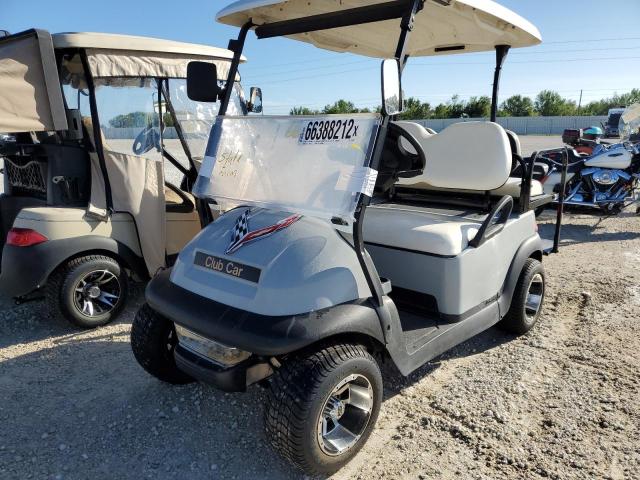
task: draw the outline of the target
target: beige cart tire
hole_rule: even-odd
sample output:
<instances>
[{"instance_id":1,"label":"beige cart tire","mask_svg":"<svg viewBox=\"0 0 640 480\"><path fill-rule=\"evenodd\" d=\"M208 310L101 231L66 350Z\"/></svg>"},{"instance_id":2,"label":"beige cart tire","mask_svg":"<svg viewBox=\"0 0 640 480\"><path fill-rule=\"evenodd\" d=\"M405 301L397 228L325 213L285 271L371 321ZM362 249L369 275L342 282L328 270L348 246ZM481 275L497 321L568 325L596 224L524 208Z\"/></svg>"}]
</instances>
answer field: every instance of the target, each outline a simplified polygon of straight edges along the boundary
<instances>
[{"instance_id":1,"label":"beige cart tire","mask_svg":"<svg viewBox=\"0 0 640 480\"><path fill-rule=\"evenodd\" d=\"M125 306L129 291L129 285L126 272L115 259L101 255L88 255L73 259L56 270L48 280L45 293L47 309L65 318L74 325L84 328L93 328L104 325L114 320Z\"/></svg>"}]
</instances>

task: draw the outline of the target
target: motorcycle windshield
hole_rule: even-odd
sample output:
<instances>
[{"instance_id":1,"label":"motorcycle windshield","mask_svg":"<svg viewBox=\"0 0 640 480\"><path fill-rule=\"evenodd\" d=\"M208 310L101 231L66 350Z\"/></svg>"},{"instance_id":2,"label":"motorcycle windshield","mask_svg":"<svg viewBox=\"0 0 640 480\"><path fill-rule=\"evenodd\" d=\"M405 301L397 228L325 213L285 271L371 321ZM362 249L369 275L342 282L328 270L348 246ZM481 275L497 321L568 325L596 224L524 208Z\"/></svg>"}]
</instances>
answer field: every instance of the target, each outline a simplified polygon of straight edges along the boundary
<instances>
[{"instance_id":1,"label":"motorcycle windshield","mask_svg":"<svg viewBox=\"0 0 640 480\"><path fill-rule=\"evenodd\" d=\"M627 108L620 117L619 129L619 133L622 141L629 140L631 136L637 137L640 133L640 103L635 103Z\"/></svg>"},{"instance_id":2,"label":"motorcycle windshield","mask_svg":"<svg viewBox=\"0 0 640 480\"><path fill-rule=\"evenodd\" d=\"M373 147L381 118L374 114L353 115L299 116L284 116L218 117L210 137L205 158L193 191L199 198L212 198L225 209L235 205L252 205L283 210L326 219L336 217L352 221L360 194L372 195L377 173L369 168Z\"/></svg>"}]
</instances>

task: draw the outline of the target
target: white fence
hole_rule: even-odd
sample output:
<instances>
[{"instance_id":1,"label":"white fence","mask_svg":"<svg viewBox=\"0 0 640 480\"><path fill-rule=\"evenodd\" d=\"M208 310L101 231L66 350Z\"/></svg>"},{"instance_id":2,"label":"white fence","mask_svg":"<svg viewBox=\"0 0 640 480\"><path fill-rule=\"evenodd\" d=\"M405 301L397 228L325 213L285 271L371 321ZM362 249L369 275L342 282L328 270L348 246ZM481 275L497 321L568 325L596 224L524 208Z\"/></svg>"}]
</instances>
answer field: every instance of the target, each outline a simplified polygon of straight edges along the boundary
<instances>
[{"instance_id":1,"label":"white fence","mask_svg":"<svg viewBox=\"0 0 640 480\"><path fill-rule=\"evenodd\" d=\"M560 135L566 129L573 129L586 128L590 126L600 126L601 122L606 122L607 116L572 116L570 117L498 117L497 122L505 128L513 131L519 135ZM489 119L469 118L465 119L457 118L455 119L437 119L415 120L416 122L433 129L439 132L446 127L454 123L470 121L485 120Z\"/></svg>"},{"instance_id":2,"label":"white fence","mask_svg":"<svg viewBox=\"0 0 640 480\"><path fill-rule=\"evenodd\" d=\"M572 116L570 117L498 117L497 122L505 128L513 131L519 135L561 135L564 129L571 129L586 128L590 126L600 126L601 122L606 122L607 116ZM471 118L464 119L457 118L453 119L436 119L414 120L414 121L439 132L446 127L454 123L469 121L487 120L489 119ZM104 133L107 139L122 139L135 138L142 128L121 128L103 127ZM178 139L175 128L167 127L164 132L164 139Z\"/></svg>"},{"instance_id":3,"label":"white fence","mask_svg":"<svg viewBox=\"0 0 640 480\"><path fill-rule=\"evenodd\" d=\"M104 135L106 139L134 139L143 129L143 127L102 127ZM163 133L163 137L166 139L177 139L179 138L174 127L166 127Z\"/></svg>"}]
</instances>

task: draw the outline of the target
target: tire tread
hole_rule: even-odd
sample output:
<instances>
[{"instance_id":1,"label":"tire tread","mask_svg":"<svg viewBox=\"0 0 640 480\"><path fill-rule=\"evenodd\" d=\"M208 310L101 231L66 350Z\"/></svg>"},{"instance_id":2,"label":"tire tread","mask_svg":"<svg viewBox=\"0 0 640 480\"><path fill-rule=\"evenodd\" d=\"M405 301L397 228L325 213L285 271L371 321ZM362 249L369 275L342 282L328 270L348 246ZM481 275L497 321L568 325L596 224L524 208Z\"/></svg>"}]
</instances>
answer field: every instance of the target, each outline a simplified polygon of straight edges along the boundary
<instances>
[{"instance_id":1,"label":"tire tread","mask_svg":"<svg viewBox=\"0 0 640 480\"><path fill-rule=\"evenodd\" d=\"M168 320L161 316L145 303L137 312L131 327L131 346L134 356L143 369L153 376L167 383L174 384L184 384L194 382L193 378L178 369L172 357L168 358L161 349L166 342L165 334L168 328L173 328Z\"/></svg>"},{"instance_id":2,"label":"tire tread","mask_svg":"<svg viewBox=\"0 0 640 480\"><path fill-rule=\"evenodd\" d=\"M71 323L82 328L94 328L106 324L115 319L126 303L128 292L128 278L121 265L114 258L104 255L92 254L74 258L69 261L55 270L50 276L45 287L45 306L48 312L57 312ZM119 278L121 282L121 300L120 305L115 308L105 320L98 322L87 322L81 320L68 311L64 301L64 296L69 278L75 270L82 266L92 262L99 262L114 263L119 268L120 272Z\"/></svg>"},{"instance_id":3,"label":"tire tread","mask_svg":"<svg viewBox=\"0 0 640 480\"><path fill-rule=\"evenodd\" d=\"M307 413L316 399L326 377L344 362L356 358L365 358L376 362L362 345L334 344L309 354L296 356L287 360L272 378L265 409L265 431L272 445L277 452L307 473L316 474L328 473L319 470L306 459L302 444L305 424L309 421Z\"/></svg>"}]
</instances>

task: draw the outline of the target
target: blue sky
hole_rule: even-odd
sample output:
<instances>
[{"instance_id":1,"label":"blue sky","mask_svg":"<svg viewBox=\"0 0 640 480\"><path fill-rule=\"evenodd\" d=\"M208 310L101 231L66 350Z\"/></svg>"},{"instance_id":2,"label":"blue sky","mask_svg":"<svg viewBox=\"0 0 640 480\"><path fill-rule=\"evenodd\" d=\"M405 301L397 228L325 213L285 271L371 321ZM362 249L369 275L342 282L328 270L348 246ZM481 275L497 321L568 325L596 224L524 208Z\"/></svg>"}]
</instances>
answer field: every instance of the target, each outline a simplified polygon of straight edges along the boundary
<instances>
[{"instance_id":1,"label":"blue sky","mask_svg":"<svg viewBox=\"0 0 640 480\"><path fill-rule=\"evenodd\" d=\"M542 89L552 89L577 101L583 88L583 103L640 87L640 0L618 0L611 2L588 0L498 0L504 5L528 19L540 29L544 43L537 47L512 51L505 66L501 88L501 98L518 93L533 96ZM15 32L34 27L46 29L52 32L69 31L91 31L143 35L226 47L229 38L237 34L236 29L215 24L215 13L230 2L210 0L151 1L111 0L106 2L59 0L2 0L0 7L0 28ZM245 51L249 61L242 70L244 88L262 86L266 113L276 114L287 113L293 105L302 105L319 108L339 98L350 100L361 106L379 105L379 61L351 55L325 52L308 45L284 39L257 40L250 35ZM432 58L413 59L405 71L404 90L408 96L416 96L435 105L458 93L463 99L475 95L489 95L491 91L493 54L484 53Z\"/></svg>"}]
</instances>

